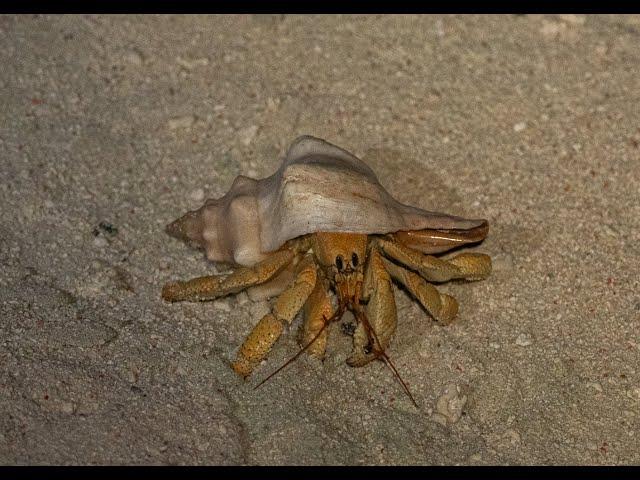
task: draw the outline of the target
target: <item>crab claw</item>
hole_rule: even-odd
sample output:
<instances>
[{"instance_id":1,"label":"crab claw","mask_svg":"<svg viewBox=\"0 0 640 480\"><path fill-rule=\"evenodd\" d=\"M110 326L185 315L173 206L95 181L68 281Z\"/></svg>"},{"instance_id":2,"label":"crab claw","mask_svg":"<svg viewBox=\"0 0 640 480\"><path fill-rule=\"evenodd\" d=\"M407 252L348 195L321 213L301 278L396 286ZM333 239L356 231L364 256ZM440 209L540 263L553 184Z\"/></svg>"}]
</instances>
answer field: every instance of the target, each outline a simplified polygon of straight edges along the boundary
<instances>
[{"instance_id":1,"label":"crab claw","mask_svg":"<svg viewBox=\"0 0 640 480\"><path fill-rule=\"evenodd\" d=\"M363 297L368 300L364 306L356 305L354 309L354 313L358 322L353 338L353 350L351 355L347 360L348 365L356 367L362 366L381 356L388 346L395 331L397 322L396 309L391 279L384 265L378 249L372 249L369 256L363 287Z\"/></svg>"},{"instance_id":2,"label":"crab claw","mask_svg":"<svg viewBox=\"0 0 640 480\"><path fill-rule=\"evenodd\" d=\"M380 357L389 342L390 338L385 340L379 338L378 334L374 331L365 312L360 310L354 312L357 320L357 326L353 335L353 349L350 355L345 362L350 366L355 367L361 367ZM384 342L381 346L379 342Z\"/></svg>"}]
</instances>

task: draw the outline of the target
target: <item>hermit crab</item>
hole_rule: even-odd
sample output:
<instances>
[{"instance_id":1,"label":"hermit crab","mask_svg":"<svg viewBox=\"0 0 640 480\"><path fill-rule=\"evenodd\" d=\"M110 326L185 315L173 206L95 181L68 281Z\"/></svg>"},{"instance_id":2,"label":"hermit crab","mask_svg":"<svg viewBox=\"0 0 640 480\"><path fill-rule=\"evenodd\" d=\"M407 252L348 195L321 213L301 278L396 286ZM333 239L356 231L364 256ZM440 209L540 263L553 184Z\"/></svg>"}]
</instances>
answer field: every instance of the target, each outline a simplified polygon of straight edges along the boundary
<instances>
[{"instance_id":1,"label":"hermit crab","mask_svg":"<svg viewBox=\"0 0 640 480\"><path fill-rule=\"evenodd\" d=\"M212 275L165 284L161 297L170 302L211 300L247 289L252 298L277 297L270 312L259 320L238 351L232 367L240 376L247 377L267 355L287 325L291 324L300 310L305 311L300 340L303 350L320 358L324 356L330 325L340 319L347 309L353 312L356 322L353 337L353 350L346 362L351 366L362 366L375 359L389 360L385 352L396 330L396 308L391 281L403 285L437 322L447 325L459 311L457 301L450 295L439 293L433 284L454 279L477 280L486 278L492 269L489 255L466 252L444 260L433 255L464 245L480 242L488 234L488 222L482 219L469 219L427 211L400 203L383 188L371 168L347 151L318 138L303 136L293 141L280 168L272 176L258 180L238 175L227 194L220 198L208 200L201 208L187 213L167 226L168 233L206 251L208 260L230 264L237 268L228 275Z\"/></svg>"}]
</instances>

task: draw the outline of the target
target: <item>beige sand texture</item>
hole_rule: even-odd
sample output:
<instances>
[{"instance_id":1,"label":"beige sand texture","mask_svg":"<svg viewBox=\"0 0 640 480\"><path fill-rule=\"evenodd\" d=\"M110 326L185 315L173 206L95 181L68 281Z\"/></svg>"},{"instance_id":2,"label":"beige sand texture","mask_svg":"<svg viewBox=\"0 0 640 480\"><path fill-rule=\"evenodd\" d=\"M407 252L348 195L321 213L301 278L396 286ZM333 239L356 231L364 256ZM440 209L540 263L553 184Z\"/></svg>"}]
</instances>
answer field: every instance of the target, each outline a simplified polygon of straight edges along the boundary
<instances>
[{"instance_id":1,"label":"beige sand texture","mask_svg":"<svg viewBox=\"0 0 640 480\"><path fill-rule=\"evenodd\" d=\"M0 464L640 464L640 69L640 17L563 15L447 16L24 16L0 16L0 382ZM258 390L251 387L296 352L298 320L247 384L228 368L242 340L269 305L250 301L245 294L201 304L167 304L159 298L164 282L217 272L202 254L165 235L163 225L209 198L223 195L237 174L262 177L272 174L290 142L302 133L322 137L359 155L375 170L384 186L401 202L491 222L489 239L473 249L493 255L495 271L486 282L445 284L441 291L456 295L461 307L458 321L448 327L438 327L402 289L396 293L400 326L388 352L421 406L417 410L381 361L357 370L344 364L351 340L335 327L324 364L305 356Z\"/></svg>"}]
</instances>

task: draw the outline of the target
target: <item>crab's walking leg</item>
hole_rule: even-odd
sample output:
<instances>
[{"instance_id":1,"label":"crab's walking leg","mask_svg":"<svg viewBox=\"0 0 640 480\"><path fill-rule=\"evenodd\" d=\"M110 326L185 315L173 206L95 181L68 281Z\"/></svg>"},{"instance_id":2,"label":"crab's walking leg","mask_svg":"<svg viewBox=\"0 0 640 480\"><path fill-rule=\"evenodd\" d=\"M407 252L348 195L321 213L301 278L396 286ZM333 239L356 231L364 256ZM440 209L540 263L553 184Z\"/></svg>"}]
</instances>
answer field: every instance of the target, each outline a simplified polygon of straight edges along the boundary
<instances>
[{"instance_id":1,"label":"crab's walking leg","mask_svg":"<svg viewBox=\"0 0 640 480\"><path fill-rule=\"evenodd\" d=\"M263 283L275 276L294 260L296 253L290 249L284 249L275 252L259 263L251 267L242 267L227 275L218 275L198 277L187 281L180 281L166 284L162 290L162 298L170 302L185 301L201 301L212 300L219 297L238 292L251 286Z\"/></svg>"},{"instance_id":2,"label":"crab's walking leg","mask_svg":"<svg viewBox=\"0 0 640 480\"><path fill-rule=\"evenodd\" d=\"M354 348L351 355L346 361L351 366L362 366L379 357L381 352L385 351L396 329L397 321L396 308L391 279L384 266L380 251L373 245L368 257L363 286L363 299L367 302L364 308L364 315L373 332L369 331L363 320L359 321L353 337Z\"/></svg>"},{"instance_id":3,"label":"crab's walking leg","mask_svg":"<svg viewBox=\"0 0 640 480\"><path fill-rule=\"evenodd\" d=\"M383 259L384 264L391 277L406 287L412 295L416 298L435 320L442 324L449 324L455 317L458 311L458 304L455 298L446 294L442 294L432 285L428 283L419 275L393 263L387 259Z\"/></svg>"},{"instance_id":4,"label":"crab's walking leg","mask_svg":"<svg viewBox=\"0 0 640 480\"><path fill-rule=\"evenodd\" d=\"M305 346L315 338L324 327L327 320L333 317L334 311L329 294L329 286L324 278L318 278L314 289L304 305L304 321L301 339L301 345ZM329 328L325 328L311 345L307 348L308 353L319 358L323 358L325 352Z\"/></svg>"},{"instance_id":5,"label":"crab's walking leg","mask_svg":"<svg viewBox=\"0 0 640 480\"><path fill-rule=\"evenodd\" d=\"M313 290L316 283L317 275L316 267L311 256L306 255L298 265L296 277L292 285L283 292L277 299L271 312L265 315L252 330L237 353L236 359L231 366L236 373L243 377L247 377L261 360L266 356L280 336L286 323L290 324Z\"/></svg>"},{"instance_id":6,"label":"crab's walking leg","mask_svg":"<svg viewBox=\"0 0 640 480\"><path fill-rule=\"evenodd\" d=\"M443 282L454 279L479 280L486 278L491 273L491 259L487 254L465 252L446 260L423 254L399 243L385 239L379 239L378 244L385 255L420 273L427 281L438 282Z\"/></svg>"}]
</instances>

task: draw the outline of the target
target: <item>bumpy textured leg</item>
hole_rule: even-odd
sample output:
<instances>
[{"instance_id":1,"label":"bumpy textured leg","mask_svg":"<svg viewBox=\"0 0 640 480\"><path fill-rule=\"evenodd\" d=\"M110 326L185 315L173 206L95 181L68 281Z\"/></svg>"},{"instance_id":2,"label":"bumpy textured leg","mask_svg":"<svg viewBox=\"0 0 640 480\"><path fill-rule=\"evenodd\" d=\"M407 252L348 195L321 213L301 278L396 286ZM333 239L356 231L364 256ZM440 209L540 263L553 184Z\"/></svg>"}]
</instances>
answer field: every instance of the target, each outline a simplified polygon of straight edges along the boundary
<instances>
[{"instance_id":1,"label":"bumpy textured leg","mask_svg":"<svg viewBox=\"0 0 640 480\"><path fill-rule=\"evenodd\" d=\"M283 292L277 299L271 312L263 317L247 337L237 354L236 359L231 366L241 377L247 377L261 360L266 356L282 333L285 323L290 324L313 290L317 279L317 270L311 256L305 256L298 266L296 277L292 285Z\"/></svg>"},{"instance_id":2,"label":"bumpy textured leg","mask_svg":"<svg viewBox=\"0 0 640 480\"><path fill-rule=\"evenodd\" d=\"M294 260L295 254L293 250L284 249L275 252L261 262L251 267L242 267L227 275L204 276L185 281L180 281L166 284L162 290L162 298L170 302L185 301L204 301L239 292L251 286L265 282L275 276Z\"/></svg>"},{"instance_id":3,"label":"bumpy textured leg","mask_svg":"<svg viewBox=\"0 0 640 480\"><path fill-rule=\"evenodd\" d=\"M301 338L301 345L305 346L315 338L318 333L324 326L326 321L333 317L334 311L328 291L329 287L327 283L323 278L319 278L312 293L307 300L304 306L304 314L305 318ZM324 357L329 330L328 326L309 347L307 351L309 354L320 358Z\"/></svg>"},{"instance_id":4,"label":"bumpy textured leg","mask_svg":"<svg viewBox=\"0 0 640 480\"><path fill-rule=\"evenodd\" d=\"M360 320L354 334L354 347L351 355L346 362L351 366L362 366L379 357L381 352L386 350L396 329L397 322L396 309L391 279L383 264L382 257L378 249L373 246L368 257L363 287L363 300L367 301L363 311L373 332L368 331L363 320Z\"/></svg>"},{"instance_id":5,"label":"bumpy textured leg","mask_svg":"<svg viewBox=\"0 0 640 480\"><path fill-rule=\"evenodd\" d=\"M442 294L432 285L428 283L420 276L388 260L383 259L384 264L391 277L406 287L412 295L416 298L435 320L444 325L449 324L455 317L458 311L458 304L454 297L446 294Z\"/></svg>"},{"instance_id":6,"label":"bumpy textured leg","mask_svg":"<svg viewBox=\"0 0 640 480\"><path fill-rule=\"evenodd\" d=\"M446 260L423 254L399 243L384 239L379 239L378 244L385 255L420 273L427 281L438 282L443 282L454 279L481 280L487 277L491 271L491 258L485 254L465 252Z\"/></svg>"}]
</instances>

